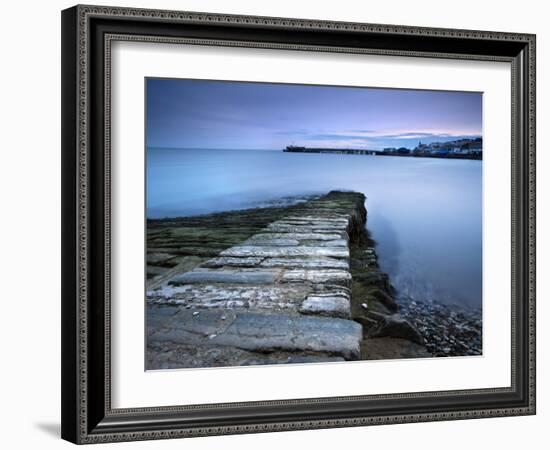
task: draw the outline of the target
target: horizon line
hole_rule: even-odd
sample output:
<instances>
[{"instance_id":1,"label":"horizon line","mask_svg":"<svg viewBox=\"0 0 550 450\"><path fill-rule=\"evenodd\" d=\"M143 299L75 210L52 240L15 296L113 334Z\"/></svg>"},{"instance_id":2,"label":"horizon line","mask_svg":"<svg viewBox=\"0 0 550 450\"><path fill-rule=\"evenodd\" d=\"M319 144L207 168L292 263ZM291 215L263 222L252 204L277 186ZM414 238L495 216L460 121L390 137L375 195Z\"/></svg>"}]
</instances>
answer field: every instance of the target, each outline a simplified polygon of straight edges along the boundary
<instances>
[{"instance_id":1,"label":"horizon line","mask_svg":"<svg viewBox=\"0 0 550 450\"><path fill-rule=\"evenodd\" d=\"M223 147L190 147L170 146L154 145L146 144L145 148L153 148L175 150L249 150L272 151L282 150L289 146L292 146L308 148L347 149L377 151L383 151L384 148L364 148L359 147L355 148L342 146L343 147L327 146L328 147L314 146L308 147L307 145L289 144L281 148L239 148L229 147L231 148ZM463 139L472 139L483 138L482 134L472 134L471 137L465 138L460 136L456 136L446 141L434 141L434 143L445 142L450 142ZM423 141L419 138L419 142ZM410 147L400 146L406 148Z\"/></svg>"}]
</instances>

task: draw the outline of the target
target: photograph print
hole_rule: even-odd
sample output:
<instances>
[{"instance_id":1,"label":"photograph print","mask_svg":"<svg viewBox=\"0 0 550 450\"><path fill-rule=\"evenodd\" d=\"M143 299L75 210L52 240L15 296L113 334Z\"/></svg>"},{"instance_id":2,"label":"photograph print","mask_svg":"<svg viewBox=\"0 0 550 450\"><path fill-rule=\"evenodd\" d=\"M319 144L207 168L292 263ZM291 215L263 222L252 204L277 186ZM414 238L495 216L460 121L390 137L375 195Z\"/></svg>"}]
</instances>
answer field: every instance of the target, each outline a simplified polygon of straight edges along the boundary
<instances>
[{"instance_id":1,"label":"photograph print","mask_svg":"<svg viewBox=\"0 0 550 450\"><path fill-rule=\"evenodd\" d=\"M313 363L346 363L350 361L482 356L482 241L483 93L469 92L207 80L146 78L146 245L145 370L156 370Z\"/></svg>"}]
</instances>

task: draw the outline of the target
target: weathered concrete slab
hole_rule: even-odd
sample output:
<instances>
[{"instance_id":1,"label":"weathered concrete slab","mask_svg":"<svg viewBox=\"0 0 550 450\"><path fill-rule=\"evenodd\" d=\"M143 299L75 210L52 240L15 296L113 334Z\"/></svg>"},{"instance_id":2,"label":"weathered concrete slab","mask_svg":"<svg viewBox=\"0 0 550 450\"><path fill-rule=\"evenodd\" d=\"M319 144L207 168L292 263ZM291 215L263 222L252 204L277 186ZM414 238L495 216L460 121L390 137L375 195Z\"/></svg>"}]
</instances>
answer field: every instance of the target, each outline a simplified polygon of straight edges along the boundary
<instances>
[{"instance_id":1,"label":"weathered concrete slab","mask_svg":"<svg viewBox=\"0 0 550 450\"><path fill-rule=\"evenodd\" d=\"M334 214L330 213L330 210L325 209L320 211L315 215L306 215L300 216L290 215L284 218L285 220L318 221L333 221L347 225L348 222L351 216L348 214Z\"/></svg>"},{"instance_id":2,"label":"weathered concrete slab","mask_svg":"<svg viewBox=\"0 0 550 450\"><path fill-rule=\"evenodd\" d=\"M262 257L246 257L242 258L236 257L218 257L209 260L202 264L202 267L211 268L216 268L228 266L249 268L250 267L257 267L265 259Z\"/></svg>"},{"instance_id":3,"label":"weathered concrete slab","mask_svg":"<svg viewBox=\"0 0 550 450\"><path fill-rule=\"evenodd\" d=\"M147 267L147 275L150 276L154 276L161 275L165 273L170 270L169 268L158 266L154 266L150 265L148 266Z\"/></svg>"},{"instance_id":4,"label":"weathered concrete slab","mask_svg":"<svg viewBox=\"0 0 550 450\"><path fill-rule=\"evenodd\" d=\"M214 367L230 365L339 361L359 358L360 346L363 336L362 325L351 320L350 237L359 236L364 225L364 195L351 193L333 193L303 205L301 214L278 215L276 220L263 222L259 233L244 235L241 241L231 241L231 247L224 246L216 229L217 242L209 242L210 231L192 235L192 247L185 240L162 253L182 253L174 259L200 254L202 259L198 264L185 269L176 268L162 275L162 285L154 279L147 294L148 368L190 367ZM155 242L163 245L163 235L158 235Z\"/></svg>"},{"instance_id":5,"label":"weathered concrete slab","mask_svg":"<svg viewBox=\"0 0 550 450\"><path fill-rule=\"evenodd\" d=\"M335 229L331 229L315 227L306 226L300 227L292 227L285 225L274 225L265 231L267 232L280 233L305 233L328 234L332 234L339 233L338 239L343 239L350 240L346 230Z\"/></svg>"},{"instance_id":6,"label":"weathered concrete slab","mask_svg":"<svg viewBox=\"0 0 550 450\"><path fill-rule=\"evenodd\" d=\"M283 267L291 269L295 268L312 269L336 269L349 270L349 262L344 259L340 259L325 257L304 258L298 257L296 258L264 258L260 264L261 267Z\"/></svg>"},{"instance_id":7,"label":"weathered concrete slab","mask_svg":"<svg viewBox=\"0 0 550 450\"><path fill-rule=\"evenodd\" d=\"M219 269L199 268L192 271L174 276L168 283L171 284L212 283L229 283L254 284L273 284L281 274L281 270L262 268L258 269L254 268L224 269Z\"/></svg>"},{"instance_id":8,"label":"weathered concrete slab","mask_svg":"<svg viewBox=\"0 0 550 450\"><path fill-rule=\"evenodd\" d=\"M330 295L341 296L347 298L351 298L352 289L349 287L336 284L325 283L321 284L312 284L313 293L316 295Z\"/></svg>"},{"instance_id":9,"label":"weathered concrete slab","mask_svg":"<svg viewBox=\"0 0 550 450\"><path fill-rule=\"evenodd\" d=\"M351 275L347 270L329 269L307 270L298 269L286 270L282 277L282 282L295 282L326 283L339 284L349 287L351 282Z\"/></svg>"},{"instance_id":10,"label":"weathered concrete slab","mask_svg":"<svg viewBox=\"0 0 550 450\"><path fill-rule=\"evenodd\" d=\"M176 257L177 255L165 253L148 253L147 256L147 263L152 264L160 263L171 259Z\"/></svg>"},{"instance_id":11,"label":"weathered concrete slab","mask_svg":"<svg viewBox=\"0 0 550 450\"><path fill-rule=\"evenodd\" d=\"M311 241L328 241L337 240L341 238L341 234L337 233L329 234L331 233L270 233L266 232L257 234L248 239L249 242L255 241L259 241L265 239L294 239L300 241L304 240Z\"/></svg>"},{"instance_id":12,"label":"weathered concrete slab","mask_svg":"<svg viewBox=\"0 0 550 450\"><path fill-rule=\"evenodd\" d=\"M223 285L206 285L167 286L147 293L149 303L164 305L168 304L191 308L233 308L278 310L285 309L290 309L297 311L301 303L312 291L311 286L294 284L276 285L233 285L229 284Z\"/></svg>"},{"instance_id":13,"label":"weathered concrete slab","mask_svg":"<svg viewBox=\"0 0 550 450\"><path fill-rule=\"evenodd\" d=\"M339 362L345 361L344 357L327 355L318 353L314 354L305 354L293 352L277 351L266 353L253 352L233 347L204 344L200 345L196 344L188 345L180 343L176 344L165 341L161 342L149 341L147 348L147 370L211 367L240 366L279 364L293 364Z\"/></svg>"},{"instance_id":14,"label":"weathered concrete slab","mask_svg":"<svg viewBox=\"0 0 550 450\"><path fill-rule=\"evenodd\" d=\"M247 360L242 362L241 366L258 365L287 364L321 363L332 362L343 362L346 360L342 357L336 356L326 356L304 355L294 355L292 354L283 359L275 357L276 358L270 358L264 357L263 359L257 358Z\"/></svg>"},{"instance_id":15,"label":"weathered concrete slab","mask_svg":"<svg viewBox=\"0 0 550 450\"><path fill-rule=\"evenodd\" d=\"M170 318L176 314L180 310L171 306L164 306L166 305L158 306L154 306L148 306L148 312L146 320L146 324L149 330L155 330L161 327L168 322Z\"/></svg>"},{"instance_id":16,"label":"weathered concrete slab","mask_svg":"<svg viewBox=\"0 0 550 450\"><path fill-rule=\"evenodd\" d=\"M306 233L310 232L327 233L334 233L341 232L346 230L346 228L339 225L324 224L299 224L280 222L275 222L269 225L268 225L267 229L276 232L301 232Z\"/></svg>"},{"instance_id":17,"label":"weathered concrete slab","mask_svg":"<svg viewBox=\"0 0 550 450\"><path fill-rule=\"evenodd\" d=\"M338 240L323 241L319 242L315 242L310 244L307 242L302 241L303 246L304 245L311 245L323 247L335 247L333 248L342 247L346 247L347 249L348 243L346 239L336 239Z\"/></svg>"},{"instance_id":18,"label":"weathered concrete slab","mask_svg":"<svg viewBox=\"0 0 550 450\"><path fill-rule=\"evenodd\" d=\"M297 219L285 219L274 222L272 225L287 225L292 227L295 226L309 226L313 227L326 228L344 229L349 225L347 220L339 221L341 220L325 220L321 219L315 220L311 219L307 220Z\"/></svg>"},{"instance_id":19,"label":"weathered concrete slab","mask_svg":"<svg viewBox=\"0 0 550 450\"><path fill-rule=\"evenodd\" d=\"M349 252L347 248L335 247L298 246L294 247L245 246L236 246L219 253L223 256L240 257L286 257L301 256L324 257L345 258L349 258Z\"/></svg>"},{"instance_id":20,"label":"weathered concrete slab","mask_svg":"<svg viewBox=\"0 0 550 450\"><path fill-rule=\"evenodd\" d=\"M276 239L266 239L252 238L254 239L249 239L245 241L242 245L255 246L297 246L301 243L297 240L293 239L286 239L282 238Z\"/></svg>"},{"instance_id":21,"label":"weathered concrete slab","mask_svg":"<svg viewBox=\"0 0 550 450\"><path fill-rule=\"evenodd\" d=\"M362 326L354 321L344 319L298 315L264 314L249 312L236 312L233 317L222 319L225 312L214 310L206 310L194 315L193 311L185 310L172 317L171 322L151 334L150 339L157 342L166 341L177 343L204 343L206 339L210 345L216 345L241 348L245 350L264 353L277 350L311 352L319 352L342 356L347 359L357 359L360 354L360 342L362 338Z\"/></svg>"},{"instance_id":22,"label":"weathered concrete slab","mask_svg":"<svg viewBox=\"0 0 550 450\"><path fill-rule=\"evenodd\" d=\"M320 314L337 317L350 318L351 314L351 308L350 299L345 297L329 295L324 296L318 295L311 295L303 302L300 308L300 312L307 314Z\"/></svg>"}]
</instances>

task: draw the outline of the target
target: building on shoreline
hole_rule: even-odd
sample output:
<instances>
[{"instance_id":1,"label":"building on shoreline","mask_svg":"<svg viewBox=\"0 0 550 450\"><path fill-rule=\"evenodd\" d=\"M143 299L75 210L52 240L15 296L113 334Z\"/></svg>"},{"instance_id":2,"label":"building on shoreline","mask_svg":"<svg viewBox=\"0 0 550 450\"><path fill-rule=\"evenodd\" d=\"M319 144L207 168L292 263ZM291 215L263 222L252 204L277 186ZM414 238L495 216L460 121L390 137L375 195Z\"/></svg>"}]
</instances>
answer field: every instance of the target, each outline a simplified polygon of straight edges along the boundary
<instances>
[{"instance_id":1,"label":"building on shoreline","mask_svg":"<svg viewBox=\"0 0 550 450\"><path fill-rule=\"evenodd\" d=\"M435 142L428 144L423 144L421 141L412 151L413 155L418 156L425 156L434 155L439 156L450 155L463 156L482 157L482 138L479 137L474 139L461 139L445 142Z\"/></svg>"},{"instance_id":2,"label":"building on shoreline","mask_svg":"<svg viewBox=\"0 0 550 450\"><path fill-rule=\"evenodd\" d=\"M421 142L413 149L402 147L397 148L393 147L388 147L381 150L359 149L335 148L310 148L303 146L288 145L283 151L285 152L304 153L320 153L343 154L368 155L398 156L419 157L429 157L459 159L472 159L481 160L483 152L483 142L481 137L471 139L460 139L444 142L433 142L429 144L425 144Z\"/></svg>"},{"instance_id":3,"label":"building on shoreline","mask_svg":"<svg viewBox=\"0 0 550 450\"><path fill-rule=\"evenodd\" d=\"M319 153L342 154L346 154L369 155L375 155L380 152L374 150L364 149L358 149L336 148L308 148L304 146L300 146L288 145L282 152L303 153Z\"/></svg>"}]
</instances>

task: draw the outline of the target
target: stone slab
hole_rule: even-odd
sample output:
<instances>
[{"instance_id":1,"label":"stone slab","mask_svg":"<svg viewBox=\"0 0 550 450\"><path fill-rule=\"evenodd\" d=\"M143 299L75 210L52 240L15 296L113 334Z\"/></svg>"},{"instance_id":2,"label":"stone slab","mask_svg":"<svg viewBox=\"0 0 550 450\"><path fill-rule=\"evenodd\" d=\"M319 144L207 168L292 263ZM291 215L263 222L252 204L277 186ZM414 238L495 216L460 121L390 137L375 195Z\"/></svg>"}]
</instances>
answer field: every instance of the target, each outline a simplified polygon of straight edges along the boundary
<instances>
[{"instance_id":1,"label":"stone slab","mask_svg":"<svg viewBox=\"0 0 550 450\"><path fill-rule=\"evenodd\" d=\"M303 226L309 226L327 228L332 228L346 229L348 225L348 221L344 220L343 221L337 220L331 220L329 219L325 220L321 219L315 220L289 219L284 219L280 220L272 223L275 225Z\"/></svg>"},{"instance_id":2,"label":"stone slab","mask_svg":"<svg viewBox=\"0 0 550 450\"><path fill-rule=\"evenodd\" d=\"M276 285L267 286L263 285L250 286L238 285L199 285L190 284L181 286L166 286L146 293L149 304L170 305L178 305L191 308L208 308L263 309L269 310L290 309L297 311L301 303L312 291L310 286L294 284Z\"/></svg>"},{"instance_id":3,"label":"stone slab","mask_svg":"<svg viewBox=\"0 0 550 450\"><path fill-rule=\"evenodd\" d=\"M276 230L295 232L321 232L319 233L328 232L339 232L346 231L347 227L343 227L338 225L334 225L310 224L302 224L279 222L275 222L267 226L267 230L277 231Z\"/></svg>"},{"instance_id":4,"label":"stone slab","mask_svg":"<svg viewBox=\"0 0 550 450\"><path fill-rule=\"evenodd\" d=\"M324 257L349 258L349 252L347 248L337 247L295 246L297 247L273 247L251 246L235 246L220 253L221 256L242 257L286 257L301 256Z\"/></svg>"},{"instance_id":5,"label":"stone slab","mask_svg":"<svg viewBox=\"0 0 550 450\"><path fill-rule=\"evenodd\" d=\"M147 265L147 275L150 275L155 276L164 274L170 270L169 268L158 266Z\"/></svg>"},{"instance_id":6,"label":"stone slab","mask_svg":"<svg viewBox=\"0 0 550 450\"><path fill-rule=\"evenodd\" d=\"M300 312L307 314L320 314L337 317L350 318L351 314L351 307L349 298L347 298L340 296L334 296L326 295L328 296L311 295L303 302L300 308Z\"/></svg>"},{"instance_id":7,"label":"stone slab","mask_svg":"<svg viewBox=\"0 0 550 450\"><path fill-rule=\"evenodd\" d=\"M300 244L299 240L291 239L286 239L282 238L276 239L261 239L257 237L244 241L241 245L258 246L296 246Z\"/></svg>"},{"instance_id":8,"label":"stone slab","mask_svg":"<svg viewBox=\"0 0 550 450\"><path fill-rule=\"evenodd\" d=\"M211 345L216 345L241 348L245 350L264 353L278 350L308 352L320 352L344 357L349 360L358 359L360 354L360 342L362 338L362 326L354 321L337 318L278 314L262 314L251 312L237 312L230 320L222 318L224 312L213 310L205 310L194 316L191 310L185 310L172 317L170 325L166 324L151 335L151 340L190 344L207 342Z\"/></svg>"},{"instance_id":9,"label":"stone slab","mask_svg":"<svg viewBox=\"0 0 550 450\"><path fill-rule=\"evenodd\" d=\"M169 282L169 284L212 283L227 283L254 284L271 284L275 282L279 276L281 271L276 269L229 269L219 269L199 268L192 271L176 275Z\"/></svg>"},{"instance_id":10,"label":"stone slab","mask_svg":"<svg viewBox=\"0 0 550 450\"><path fill-rule=\"evenodd\" d=\"M320 354L302 354L294 352L282 352L258 353L232 347L213 346L206 342L202 345L194 345L176 344L168 342L153 342L147 348L147 370L190 368L259 365L340 362L346 361L340 356L332 356Z\"/></svg>"},{"instance_id":11,"label":"stone slab","mask_svg":"<svg viewBox=\"0 0 550 450\"><path fill-rule=\"evenodd\" d=\"M285 216L285 220L299 220L306 221L304 220L317 221L333 221L341 223L347 223L351 216L348 214L334 214L326 210L322 210L316 214L306 215L308 214L298 216L294 215Z\"/></svg>"},{"instance_id":12,"label":"stone slab","mask_svg":"<svg viewBox=\"0 0 550 450\"><path fill-rule=\"evenodd\" d=\"M261 262L260 266L269 268L278 267L284 267L290 269L296 268L309 269L336 269L349 270L349 265L348 260L325 257L302 258L299 257L295 258L266 258Z\"/></svg>"},{"instance_id":13,"label":"stone slab","mask_svg":"<svg viewBox=\"0 0 550 450\"><path fill-rule=\"evenodd\" d=\"M232 267L255 267L259 265L264 259L263 257L246 257L242 258L236 257L216 257L218 258L213 258L207 261L200 266L210 268L218 268L227 266Z\"/></svg>"},{"instance_id":14,"label":"stone slab","mask_svg":"<svg viewBox=\"0 0 550 450\"><path fill-rule=\"evenodd\" d=\"M171 259L176 257L177 255L166 253L155 253L151 252L147 254L147 263L155 264L170 260Z\"/></svg>"},{"instance_id":15,"label":"stone slab","mask_svg":"<svg viewBox=\"0 0 550 450\"><path fill-rule=\"evenodd\" d=\"M347 249L348 243L346 239L338 239L336 240L325 241L317 242L314 243L310 245L312 245L324 247L346 247Z\"/></svg>"},{"instance_id":16,"label":"stone slab","mask_svg":"<svg viewBox=\"0 0 550 450\"><path fill-rule=\"evenodd\" d=\"M229 248L222 242L219 246L208 244L206 254L198 241L193 248L182 247L180 253L205 255L195 266L171 269L159 283L151 284L147 296L147 365L152 368L198 367L280 363L321 362L359 358L363 332L361 324L351 320L351 284L349 239L364 218L354 211L362 206L359 201L346 201L346 194L330 194L325 198L309 202L307 207L271 222L264 221L262 230ZM171 248L154 253L179 253L178 249Z\"/></svg>"},{"instance_id":17,"label":"stone slab","mask_svg":"<svg viewBox=\"0 0 550 450\"><path fill-rule=\"evenodd\" d=\"M258 233L250 238L249 237L249 241L253 241L265 239L294 239L300 241L304 240L313 241L328 241L341 239L341 233L335 233L332 234L328 233L266 233Z\"/></svg>"},{"instance_id":18,"label":"stone slab","mask_svg":"<svg viewBox=\"0 0 550 450\"><path fill-rule=\"evenodd\" d=\"M281 280L284 282L295 282L326 283L339 284L350 287L352 278L350 273L346 270L330 269L304 270L298 269L294 269L285 271Z\"/></svg>"}]
</instances>

